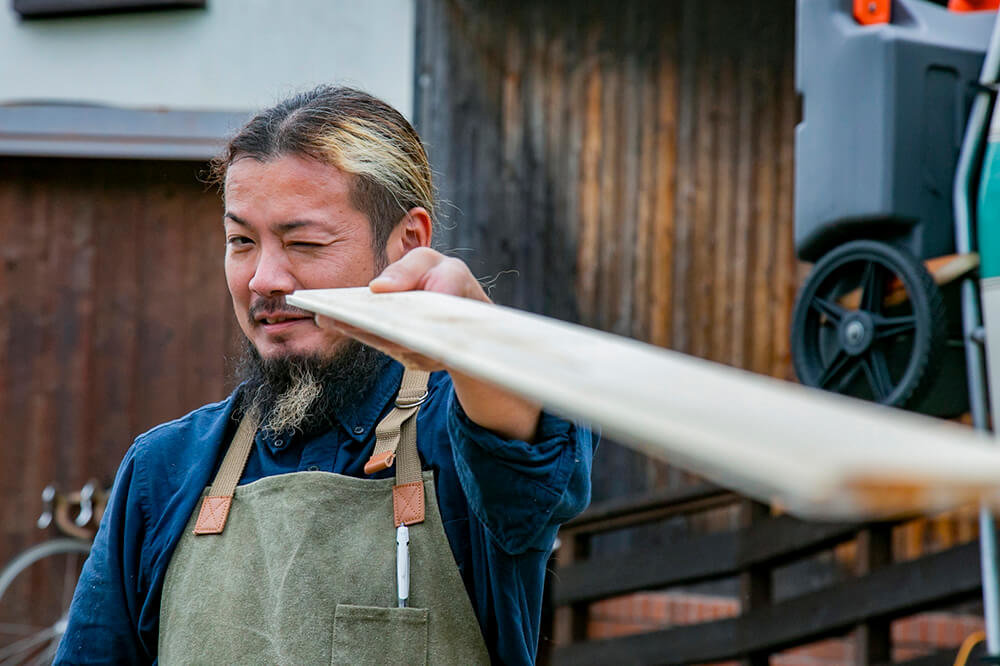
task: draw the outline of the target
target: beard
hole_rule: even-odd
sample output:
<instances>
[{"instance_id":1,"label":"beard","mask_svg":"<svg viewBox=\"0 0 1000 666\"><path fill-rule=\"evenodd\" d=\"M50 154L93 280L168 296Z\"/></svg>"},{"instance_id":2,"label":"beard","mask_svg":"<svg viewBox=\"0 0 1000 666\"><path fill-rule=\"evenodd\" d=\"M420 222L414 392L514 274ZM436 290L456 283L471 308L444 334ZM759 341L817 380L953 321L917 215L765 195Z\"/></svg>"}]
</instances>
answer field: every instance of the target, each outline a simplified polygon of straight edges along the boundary
<instances>
[{"instance_id":1,"label":"beard","mask_svg":"<svg viewBox=\"0 0 1000 666\"><path fill-rule=\"evenodd\" d=\"M332 358L313 355L293 355L264 360L250 341L244 340L242 352L236 371L237 379L243 382L240 404L236 414L237 419L253 409L258 413L262 429L273 435L293 431L309 434L333 427L335 417L348 405L362 399L374 383L379 371L389 358L384 354L355 340L349 340Z\"/></svg>"}]
</instances>

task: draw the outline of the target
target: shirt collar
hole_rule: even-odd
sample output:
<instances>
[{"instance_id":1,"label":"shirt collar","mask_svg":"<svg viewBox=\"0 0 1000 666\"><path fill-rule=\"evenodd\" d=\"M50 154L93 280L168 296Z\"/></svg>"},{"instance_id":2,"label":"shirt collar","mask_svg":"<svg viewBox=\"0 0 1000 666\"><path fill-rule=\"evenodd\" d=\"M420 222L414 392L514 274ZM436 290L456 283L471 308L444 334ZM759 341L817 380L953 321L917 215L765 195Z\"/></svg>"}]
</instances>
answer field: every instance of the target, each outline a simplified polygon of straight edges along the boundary
<instances>
[{"instance_id":1,"label":"shirt collar","mask_svg":"<svg viewBox=\"0 0 1000 666\"><path fill-rule=\"evenodd\" d=\"M378 371L378 377L363 397L349 405L335 417L350 437L359 442L365 441L373 431L387 406L397 395L402 380L403 366L395 360L388 359Z\"/></svg>"}]
</instances>

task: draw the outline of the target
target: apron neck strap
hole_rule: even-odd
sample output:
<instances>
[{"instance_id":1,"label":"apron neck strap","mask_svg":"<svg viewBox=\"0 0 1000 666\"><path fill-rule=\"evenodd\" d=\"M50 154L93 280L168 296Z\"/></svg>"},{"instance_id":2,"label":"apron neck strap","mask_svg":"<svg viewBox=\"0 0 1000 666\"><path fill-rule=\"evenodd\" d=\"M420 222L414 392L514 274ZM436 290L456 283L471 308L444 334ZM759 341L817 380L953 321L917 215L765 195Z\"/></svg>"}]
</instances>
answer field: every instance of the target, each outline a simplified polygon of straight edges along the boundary
<instances>
[{"instance_id":1,"label":"apron neck strap","mask_svg":"<svg viewBox=\"0 0 1000 666\"><path fill-rule=\"evenodd\" d=\"M376 445L374 453L365 466L365 474L371 474L386 469L396 463L396 483L393 491L394 525L422 523L425 515L422 473L416 442L416 415L428 395L427 384L430 373L405 369L393 410L376 426ZM248 459L260 419L254 410L244 415L210 488L202 503L194 530L194 535L219 534L224 529L235 491Z\"/></svg>"},{"instance_id":2,"label":"apron neck strap","mask_svg":"<svg viewBox=\"0 0 1000 666\"><path fill-rule=\"evenodd\" d=\"M224 529L236 487L245 467L259 423L259 419L256 410L249 410L243 417L207 495L203 500L194 531L194 535L211 534L220 534Z\"/></svg>"},{"instance_id":3,"label":"apron neck strap","mask_svg":"<svg viewBox=\"0 0 1000 666\"><path fill-rule=\"evenodd\" d=\"M423 522L425 514L424 505L423 482L417 444L416 415L428 396L427 385L430 373L415 370L405 369L394 408L376 427L376 445L372 456L366 464L364 470L367 475L386 469L396 463L396 483L393 490L394 524L398 526Z\"/></svg>"}]
</instances>

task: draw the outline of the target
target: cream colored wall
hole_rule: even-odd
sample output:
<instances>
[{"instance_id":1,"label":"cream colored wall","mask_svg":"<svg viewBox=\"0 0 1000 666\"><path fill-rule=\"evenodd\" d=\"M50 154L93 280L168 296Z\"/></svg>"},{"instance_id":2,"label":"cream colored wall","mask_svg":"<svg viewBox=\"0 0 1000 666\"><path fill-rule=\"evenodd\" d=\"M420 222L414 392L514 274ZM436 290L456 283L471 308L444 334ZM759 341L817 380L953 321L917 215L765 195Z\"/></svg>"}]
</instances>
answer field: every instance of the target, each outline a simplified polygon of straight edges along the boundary
<instances>
[{"instance_id":1,"label":"cream colored wall","mask_svg":"<svg viewBox=\"0 0 1000 666\"><path fill-rule=\"evenodd\" d=\"M31 102L82 103L144 109L245 110L263 107L293 92L325 81L356 85L387 100L409 116L413 110L414 0L208 0L206 10L180 10L23 21L13 12L10 1L0 5L0 105Z\"/></svg>"}]
</instances>

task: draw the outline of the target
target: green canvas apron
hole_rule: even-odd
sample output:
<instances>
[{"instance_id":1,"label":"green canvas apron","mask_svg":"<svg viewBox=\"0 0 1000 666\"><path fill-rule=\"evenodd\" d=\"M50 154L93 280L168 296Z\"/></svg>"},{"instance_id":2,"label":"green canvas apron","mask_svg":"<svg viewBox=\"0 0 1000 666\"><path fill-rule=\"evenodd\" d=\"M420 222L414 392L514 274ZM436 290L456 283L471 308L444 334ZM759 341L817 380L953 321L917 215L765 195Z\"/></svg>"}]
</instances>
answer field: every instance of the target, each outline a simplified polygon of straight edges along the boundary
<instances>
[{"instance_id":1,"label":"green canvas apron","mask_svg":"<svg viewBox=\"0 0 1000 666\"><path fill-rule=\"evenodd\" d=\"M489 664L487 650L442 525L431 473L421 473L416 446L416 413L426 394L427 373L406 372L395 408L378 426L376 451L366 469L383 469L396 463L396 479L368 480L321 472L299 472L267 477L237 488L257 428L253 415L244 418L214 481L180 541L167 570L161 602L158 659L165 664ZM407 607L397 607L397 525L409 525L410 592Z\"/></svg>"}]
</instances>

